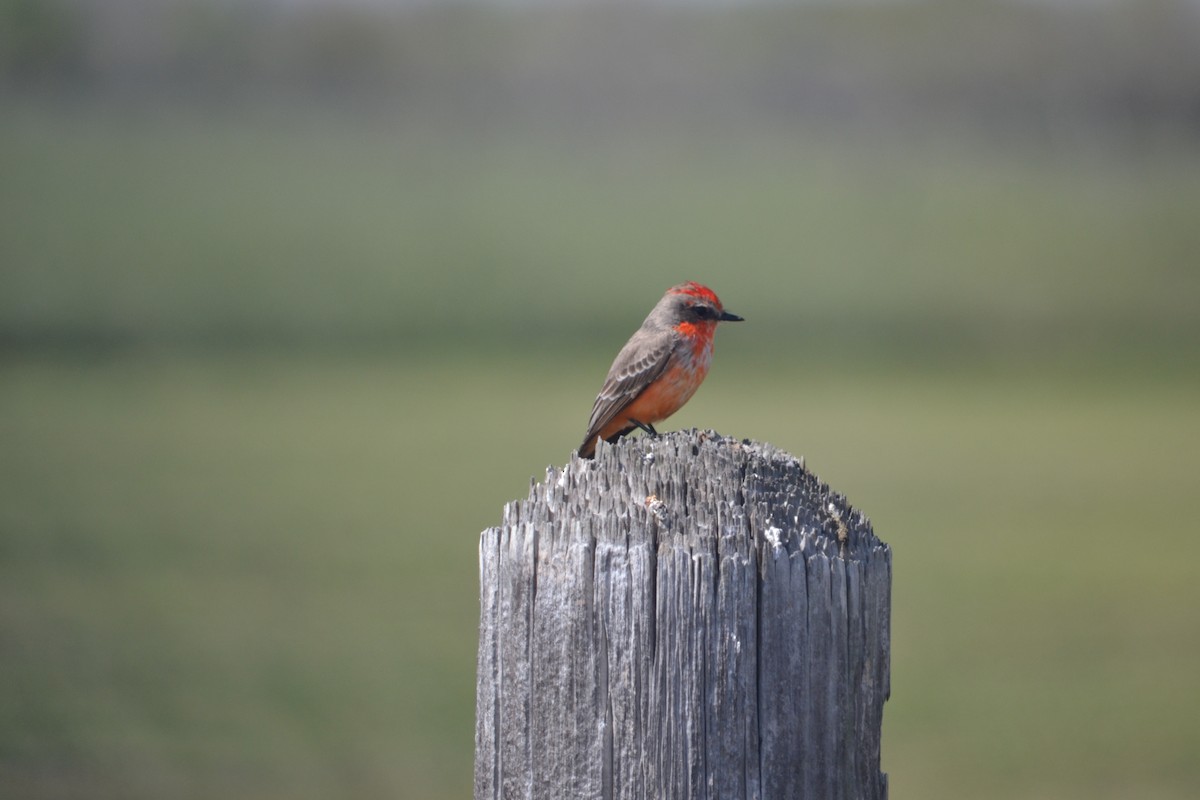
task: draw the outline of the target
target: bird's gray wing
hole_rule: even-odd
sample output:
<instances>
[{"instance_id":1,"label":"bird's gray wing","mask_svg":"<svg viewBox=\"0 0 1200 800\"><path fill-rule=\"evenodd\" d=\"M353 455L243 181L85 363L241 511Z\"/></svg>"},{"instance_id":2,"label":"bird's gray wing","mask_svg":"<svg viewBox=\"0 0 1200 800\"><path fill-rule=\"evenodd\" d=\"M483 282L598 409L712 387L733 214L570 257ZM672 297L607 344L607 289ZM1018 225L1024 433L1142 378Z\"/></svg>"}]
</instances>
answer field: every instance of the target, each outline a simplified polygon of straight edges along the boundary
<instances>
[{"instance_id":1,"label":"bird's gray wing","mask_svg":"<svg viewBox=\"0 0 1200 800\"><path fill-rule=\"evenodd\" d=\"M676 342L674 331L667 329L656 331L639 330L621 350L612 365L593 407L584 441L584 447L589 442L650 384L663 374L668 364Z\"/></svg>"}]
</instances>

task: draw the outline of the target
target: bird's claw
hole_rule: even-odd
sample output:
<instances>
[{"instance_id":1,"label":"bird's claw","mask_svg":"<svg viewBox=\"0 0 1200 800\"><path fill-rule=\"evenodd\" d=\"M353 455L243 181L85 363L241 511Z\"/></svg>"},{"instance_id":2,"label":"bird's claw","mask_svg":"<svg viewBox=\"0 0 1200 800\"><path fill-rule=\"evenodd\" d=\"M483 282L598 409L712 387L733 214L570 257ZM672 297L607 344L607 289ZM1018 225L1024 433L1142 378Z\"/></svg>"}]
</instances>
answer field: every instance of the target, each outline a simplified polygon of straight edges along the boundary
<instances>
[{"instance_id":1,"label":"bird's claw","mask_svg":"<svg viewBox=\"0 0 1200 800\"><path fill-rule=\"evenodd\" d=\"M632 418L628 421L651 437L657 437L658 433L652 425Z\"/></svg>"}]
</instances>

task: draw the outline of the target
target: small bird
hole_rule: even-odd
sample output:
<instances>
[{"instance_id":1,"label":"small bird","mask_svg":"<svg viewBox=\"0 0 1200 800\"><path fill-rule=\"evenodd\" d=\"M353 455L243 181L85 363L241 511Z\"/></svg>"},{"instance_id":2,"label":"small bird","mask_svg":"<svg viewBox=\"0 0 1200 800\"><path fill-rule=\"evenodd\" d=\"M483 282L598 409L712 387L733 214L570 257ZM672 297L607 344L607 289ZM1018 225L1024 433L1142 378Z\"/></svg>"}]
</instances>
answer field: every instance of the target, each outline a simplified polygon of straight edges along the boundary
<instances>
[{"instance_id":1,"label":"small bird","mask_svg":"<svg viewBox=\"0 0 1200 800\"><path fill-rule=\"evenodd\" d=\"M637 428L651 435L658 435L653 425L672 415L689 400L706 376L711 363L715 327L719 321L744 321L741 317L725 311L718 297L711 289L694 282L686 282L670 288L616 357L595 402L579 454L582 458L593 458L599 438L612 442Z\"/></svg>"}]
</instances>

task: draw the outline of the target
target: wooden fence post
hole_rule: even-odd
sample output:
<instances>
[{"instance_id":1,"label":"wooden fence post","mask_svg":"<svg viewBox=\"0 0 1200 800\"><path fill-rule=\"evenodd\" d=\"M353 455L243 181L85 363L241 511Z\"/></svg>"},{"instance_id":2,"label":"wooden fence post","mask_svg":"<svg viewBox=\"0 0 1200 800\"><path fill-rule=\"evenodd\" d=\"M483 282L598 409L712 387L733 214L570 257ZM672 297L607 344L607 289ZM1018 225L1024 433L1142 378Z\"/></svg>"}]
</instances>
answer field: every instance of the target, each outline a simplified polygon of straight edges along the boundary
<instances>
[{"instance_id":1,"label":"wooden fence post","mask_svg":"<svg viewBox=\"0 0 1200 800\"><path fill-rule=\"evenodd\" d=\"M528 499L506 505L501 526L484 531L480 540L481 610L476 716L475 799L579 800L592 798L685 800L887 798L887 776L879 771L882 709L889 692L891 550L871 532L870 523L792 457L767 445L735 441L710 432L687 431L600 446L595 461L575 460L532 487Z\"/></svg>"}]
</instances>

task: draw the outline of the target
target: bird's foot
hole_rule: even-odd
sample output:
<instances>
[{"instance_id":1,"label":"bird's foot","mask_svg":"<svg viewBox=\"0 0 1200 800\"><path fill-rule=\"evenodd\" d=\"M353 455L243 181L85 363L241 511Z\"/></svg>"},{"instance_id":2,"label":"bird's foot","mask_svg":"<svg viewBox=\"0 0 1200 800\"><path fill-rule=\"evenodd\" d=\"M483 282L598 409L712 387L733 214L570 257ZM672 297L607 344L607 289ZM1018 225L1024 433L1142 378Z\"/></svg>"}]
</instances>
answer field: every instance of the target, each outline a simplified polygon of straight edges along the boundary
<instances>
[{"instance_id":1,"label":"bird's foot","mask_svg":"<svg viewBox=\"0 0 1200 800\"><path fill-rule=\"evenodd\" d=\"M652 437L657 437L658 433L652 425L632 418L629 421L635 426L647 434Z\"/></svg>"}]
</instances>

